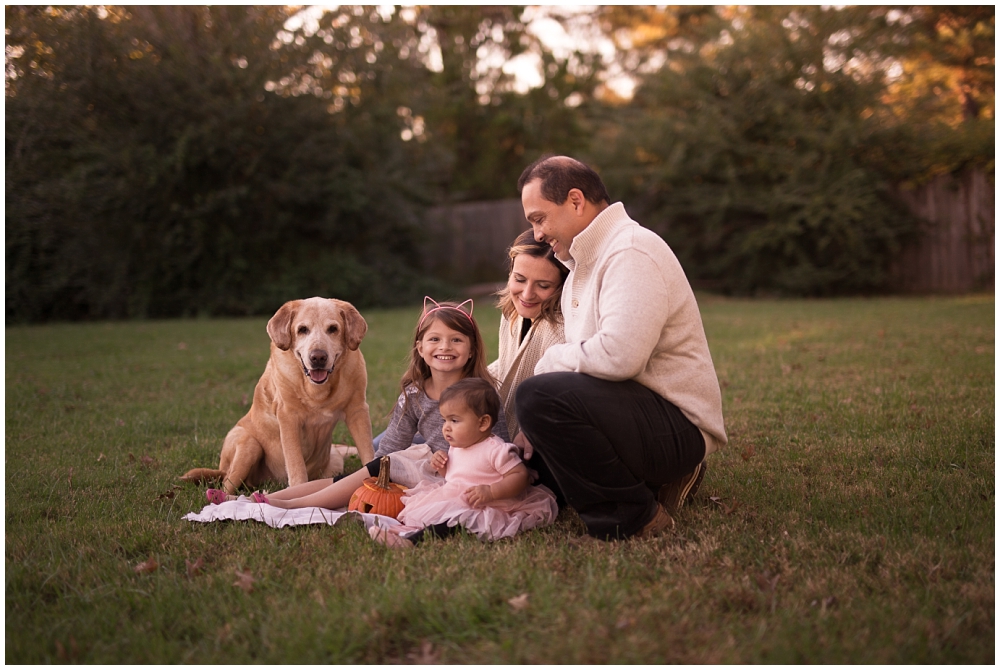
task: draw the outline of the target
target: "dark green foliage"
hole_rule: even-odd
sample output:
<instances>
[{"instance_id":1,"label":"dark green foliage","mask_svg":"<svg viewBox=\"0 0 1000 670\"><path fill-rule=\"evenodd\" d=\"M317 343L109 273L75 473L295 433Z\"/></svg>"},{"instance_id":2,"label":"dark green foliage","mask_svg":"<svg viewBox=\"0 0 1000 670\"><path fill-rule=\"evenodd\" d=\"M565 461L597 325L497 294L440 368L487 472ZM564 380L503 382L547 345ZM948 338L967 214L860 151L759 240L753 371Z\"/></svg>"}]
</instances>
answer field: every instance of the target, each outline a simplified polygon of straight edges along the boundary
<instances>
[{"instance_id":1,"label":"dark green foliage","mask_svg":"<svg viewBox=\"0 0 1000 670\"><path fill-rule=\"evenodd\" d=\"M363 304L391 304L413 299L425 289L411 267L419 211L409 194L420 190L410 171L391 100L375 98L331 114L323 96L268 93L296 63L307 65L312 51L270 47L289 14L285 8L133 8L101 19L95 9L7 8L8 42L22 48L19 77L8 80L6 138L7 319L38 319L262 313L298 296L331 295ZM340 63L342 71L355 68L356 63ZM365 79L378 85L378 71ZM364 64L360 49L351 58Z\"/></svg>"},{"instance_id":2,"label":"dark green foliage","mask_svg":"<svg viewBox=\"0 0 1000 670\"><path fill-rule=\"evenodd\" d=\"M890 263L906 240L918 233L920 223L894 196L894 186L904 179L972 165L992 165L993 123L955 129L911 109L907 118L891 101L890 64L904 55L912 32L889 20L886 8L756 8L687 16L680 14L660 46L667 55L666 65L644 78L632 105L623 110L598 159L616 198L625 202L643 224L659 231L675 250L692 278L706 286L738 294L825 295L876 291L885 287Z\"/></svg>"},{"instance_id":3,"label":"dark green foliage","mask_svg":"<svg viewBox=\"0 0 1000 670\"><path fill-rule=\"evenodd\" d=\"M824 46L833 34L846 28L843 17L813 11L800 31L786 29L776 11L762 9L752 15L727 44L714 44L712 57L671 54L671 64L645 79L622 131L607 173L617 194L646 219L641 222L661 231L695 279L729 292L817 295L871 291L883 286L889 260L916 223L892 198L886 180L859 159L876 129L865 112L883 90L880 77L855 77L844 70L824 70Z\"/></svg>"}]
</instances>

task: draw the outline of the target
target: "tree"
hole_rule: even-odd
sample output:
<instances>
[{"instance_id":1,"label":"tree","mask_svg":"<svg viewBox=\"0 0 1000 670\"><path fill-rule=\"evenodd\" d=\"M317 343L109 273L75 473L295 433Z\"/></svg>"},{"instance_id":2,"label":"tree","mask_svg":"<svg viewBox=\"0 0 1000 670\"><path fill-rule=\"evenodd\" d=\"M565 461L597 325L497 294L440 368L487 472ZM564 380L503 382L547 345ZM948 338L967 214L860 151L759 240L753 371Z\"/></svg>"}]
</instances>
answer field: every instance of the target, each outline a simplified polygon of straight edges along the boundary
<instances>
[{"instance_id":1,"label":"tree","mask_svg":"<svg viewBox=\"0 0 1000 670\"><path fill-rule=\"evenodd\" d=\"M697 13L671 25L680 27L645 45L647 63L659 48L665 65L644 76L632 105L622 113L623 122L605 138L611 150L601 158L609 182L675 249L694 279L733 293L769 292L814 295L877 290L885 280L889 260L916 225L892 199L889 182L865 164L864 155L879 126L870 120L885 88L885 66L875 45L887 35L885 13L862 8L848 9L758 7L720 10L714 17Z\"/></svg>"},{"instance_id":2,"label":"tree","mask_svg":"<svg viewBox=\"0 0 1000 670\"><path fill-rule=\"evenodd\" d=\"M282 7L41 8L7 7L6 147L7 319L77 318L267 312L288 298L316 294L334 295L363 305L407 300L422 291L412 254L417 218L411 195L420 191L392 100L374 94L392 78L407 79L405 58L373 69L364 49L348 48L330 73L350 84L346 101L338 108L334 90L301 86L319 61L306 36L283 30L291 11ZM351 13L326 35L334 45L353 41L358 22L381 23L381 18Z\"/></svg>"}]
</instances>

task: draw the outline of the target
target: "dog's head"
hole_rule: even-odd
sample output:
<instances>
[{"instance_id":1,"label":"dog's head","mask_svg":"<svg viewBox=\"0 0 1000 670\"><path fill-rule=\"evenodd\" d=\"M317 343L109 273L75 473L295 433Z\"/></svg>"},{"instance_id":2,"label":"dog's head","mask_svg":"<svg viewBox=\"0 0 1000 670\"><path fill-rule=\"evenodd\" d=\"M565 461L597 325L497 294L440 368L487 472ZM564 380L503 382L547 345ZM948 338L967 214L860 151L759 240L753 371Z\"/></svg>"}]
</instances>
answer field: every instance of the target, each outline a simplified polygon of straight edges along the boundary
<instances>
[{"instance_id":1,"label":"dog's head","mask_svg":"<svg viewBox=\"0 0 1000 670\"><path fill-rule=\"evenodd\" d=\"M355 307L344 301L315 297L285 303L267 323L267 332L273 343L281 350L294 352L311 382L315 384L322 384L327 381L339 358L345 350L357 350L367 331L367 324Z\"/></svg>"}]
</instances>

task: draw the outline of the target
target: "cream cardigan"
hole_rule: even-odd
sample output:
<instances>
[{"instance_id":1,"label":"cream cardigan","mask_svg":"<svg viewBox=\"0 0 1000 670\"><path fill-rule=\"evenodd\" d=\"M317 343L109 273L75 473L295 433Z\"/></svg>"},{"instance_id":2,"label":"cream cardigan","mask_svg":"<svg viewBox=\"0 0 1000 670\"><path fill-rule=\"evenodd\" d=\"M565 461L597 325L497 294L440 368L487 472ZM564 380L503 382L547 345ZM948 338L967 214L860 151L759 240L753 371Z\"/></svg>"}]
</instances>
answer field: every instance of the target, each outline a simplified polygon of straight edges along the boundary
<instances>
[{"instance_id":1,"label":"cream cardigan","mask_svg":"<svg viewBox=\"0 0 1000 670\"><path fill-rule=\"evenodd\" d=\"M524 319L517 315L512 326L505 316L501 318L499 334L499 358L487 367L500 384L499 390L506 418L508 432L511 439L520 431L515 412L515 391L522 382L533 375L537 363L547 349L551 346L564 341L564 331L561 319L555 323L545 319L535 319L523 341L518 341Z\"/></svg>"},{"instance_id":2,"label":"cream cardigan","mask_svg":"<svg viewBox=\"0 0 1000 670\"><path fill-rule=\"evenodd\" d=\"M564 285L561 301L566 342L548 347L535 369L536 374L561 371L577 372L612 381L633 379L675 404L701 431L706 440L706 456L727 443L722 412L721 393L695 297L678 260L663 239L629 218L621 202L604 209L573 241L569 250L570 260L565 263L571 271Z\"/></svg>"}]
</instances>

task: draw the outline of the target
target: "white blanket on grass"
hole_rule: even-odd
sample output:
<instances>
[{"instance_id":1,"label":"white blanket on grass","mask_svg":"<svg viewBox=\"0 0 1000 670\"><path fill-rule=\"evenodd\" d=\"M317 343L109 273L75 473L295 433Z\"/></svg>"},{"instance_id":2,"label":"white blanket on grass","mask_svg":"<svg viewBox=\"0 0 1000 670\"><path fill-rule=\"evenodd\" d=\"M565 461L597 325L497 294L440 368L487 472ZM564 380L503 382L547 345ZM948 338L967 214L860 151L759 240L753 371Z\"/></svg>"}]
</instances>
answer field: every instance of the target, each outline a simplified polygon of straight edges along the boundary
<instances>
[{"instance_id":1,"label":"white blanket on grass","mask_svg":"<svg viewBox=\"0 0 1000 670\"><path fill-rule=\"evenodd\" d=\"M193 512L183 516L185 520L204 523L223 520L240 521L250 520L265 523L274 528L299 525L320 524L334 525L342 519L360 518L368 529L375 525L382 527L389 527L401 525L396 519L381 515L346 511L346 509L332 510L315 507L295 509L284 509L266 504L257 503L242 494L237 500L229 501L219 504L210 504L197 513Z\"/></svg>"}]
</instances>

